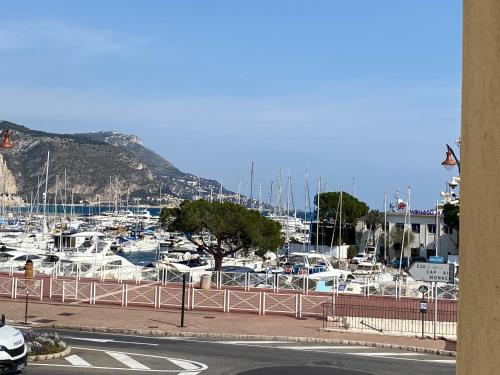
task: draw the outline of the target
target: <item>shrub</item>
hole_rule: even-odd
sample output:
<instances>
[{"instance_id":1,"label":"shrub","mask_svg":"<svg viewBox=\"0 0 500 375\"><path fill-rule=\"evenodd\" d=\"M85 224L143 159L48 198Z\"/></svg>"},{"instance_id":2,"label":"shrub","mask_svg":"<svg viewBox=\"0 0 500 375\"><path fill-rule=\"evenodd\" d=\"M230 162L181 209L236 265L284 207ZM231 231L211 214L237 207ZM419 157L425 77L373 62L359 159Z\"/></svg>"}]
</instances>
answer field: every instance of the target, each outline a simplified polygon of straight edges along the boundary
<instances>
[{"instance_id":1,"label":"shrub","mask_svg":"<svg viewBox=\"0 0 500 375\"><path fill-rule=\"evenodd\" d=\"M43 355L57 353L63 351L67 348L67 344L63 341L62 341L57 333L38 332L38 331L27 330L23 332L25 343L27 347L28 355Z\"/></svg>"}]
</instances>

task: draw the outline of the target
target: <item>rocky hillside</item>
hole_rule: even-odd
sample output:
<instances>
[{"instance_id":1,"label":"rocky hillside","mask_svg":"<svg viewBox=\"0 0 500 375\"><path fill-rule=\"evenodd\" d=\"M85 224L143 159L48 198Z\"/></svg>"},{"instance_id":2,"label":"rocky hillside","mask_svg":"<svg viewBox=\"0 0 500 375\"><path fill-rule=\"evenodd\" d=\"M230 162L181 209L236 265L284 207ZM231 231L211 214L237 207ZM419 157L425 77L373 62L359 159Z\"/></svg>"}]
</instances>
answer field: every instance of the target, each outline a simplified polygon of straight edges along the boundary
<instances>
[{"instance_id":1,"label":"rocky hillside","mask_svg":"<svg viewBox=\"0 0 500 375\"><path fill-rule=\"evenodd\" d=\"M26 127L3 120L0 124L0 129L10 128L12 133L11 140L15 147L9 150L1 149L6 165L12 176L4 191L8 193L16 193L27 200L38 191L43 192L45 184L44 175L48 151L50 151L49 176L49 200L53 200L57 189L60 203L65 191L69 197L73 191L75 200L113 202L122 201L127 197L141 197L141 203L157 204L160 196L160 187L163 199L172 199L176 198L191 199L200 196L207 198L212 190L217 195L220 185L215 181L206 179L182 172L162 157L142 145L142 141L139 137L115 132L104 132L73 134L57 134L33 130ZM230 191L224 190L225 195L232 195Z\"/></svg>"}]
</instances>

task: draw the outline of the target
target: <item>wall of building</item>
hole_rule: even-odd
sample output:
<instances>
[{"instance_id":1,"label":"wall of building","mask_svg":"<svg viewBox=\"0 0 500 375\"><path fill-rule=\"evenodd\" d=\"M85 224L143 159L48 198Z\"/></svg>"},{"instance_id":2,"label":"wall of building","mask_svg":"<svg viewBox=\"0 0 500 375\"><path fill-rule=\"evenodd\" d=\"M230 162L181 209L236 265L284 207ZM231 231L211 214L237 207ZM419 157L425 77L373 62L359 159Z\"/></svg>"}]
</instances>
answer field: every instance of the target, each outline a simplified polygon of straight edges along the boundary
<instances>
[{"instance_id":1,"label":"wall of building","mask_svg":"<svg viewBox=\"0 0 500 375\"><path fill-rule=\"evenodd\" d=\"M435 232L429 226L435 228L436 220L435 215L410 215L410 221L413 226L418 226L413 233L414 238L409 248L405 250L405 256L411 256L411 249L419 249L419 256L427 257L431 255L435 255L436 244L435 243L436 237ZM458 242L457 232L446 228L440 215L438 230L438 248L437 255L447 258L448 254L453 255L458 255L458 250L457 244ZM404 212L387 212L388 234L397 225L403 225L405 222L405 216ZM391 247L388 239L388 250L389 258L392 259L400 255L399 253ZM356 230L365 232L364 238L368 237L365 223L361 220ZM377 254L383 254L383 243L379 241L377 245ZM382 229L379 229L376 234L376 238L381 234ZM410 228L409 223L406 228Z\"/></svg>"},{"instance_id":2,"label":"wall of building","mask_svg":"<svg viewBox=\"0 0 500 375\"><path fill-rule=\"evenodd\" d=\"M460 247L460 287L458 341L457 374L462 375L479 374L484 375L500 373L500 357L497 350L500 346L500 261L499 250L500 238L499 221L500 203L500 66L500 0L464 0L462 105L461 168Z\"/></svg>"}]
</instances>

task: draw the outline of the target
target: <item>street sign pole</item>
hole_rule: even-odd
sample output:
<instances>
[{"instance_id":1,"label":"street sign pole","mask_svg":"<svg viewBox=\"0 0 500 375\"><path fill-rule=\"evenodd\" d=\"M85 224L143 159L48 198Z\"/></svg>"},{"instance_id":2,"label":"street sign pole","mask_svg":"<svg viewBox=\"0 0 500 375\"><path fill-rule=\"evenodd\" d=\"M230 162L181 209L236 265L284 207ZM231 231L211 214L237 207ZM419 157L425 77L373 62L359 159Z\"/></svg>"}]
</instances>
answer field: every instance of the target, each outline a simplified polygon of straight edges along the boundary
<instances>
[{"instance_id":1,"label":"street sign pole","mask_svg":"<svg viewBox=\"0 0 500 375\"><path fill-rule=\"evenodd\" d=\"M438 311L438 289L437 282L435 282L434 285L435 290L434 297L434 327L433 337L435 341L436 339L437 319L438 315L437 313Z\"/></svg>"},{"instance_id":2,"label":"street sign pole","mask_svg":"<svg viewBox=\"0 0 500 375\"><path fill-rule=\"evenodd\" d=\"M186 284L186 273L183 273L182 293L181 312L181 327L184 327L185 307L185 302Z\"/></svg>"},{"instance_id":3,"label":"street sign pole","mask_svg":"<svg viewBox=\"0 0 500 375\"><path fill-rule=\"evenodd\" d=\"M420 285L419 290L422 294L422 298L419 304L420 314L421 314L422 328L422 339L426 338L425 337L425 315L427 311L427 303L425 299L425 295L428 291L428 287L425 285Z\"/></svg>"}]
</instances>

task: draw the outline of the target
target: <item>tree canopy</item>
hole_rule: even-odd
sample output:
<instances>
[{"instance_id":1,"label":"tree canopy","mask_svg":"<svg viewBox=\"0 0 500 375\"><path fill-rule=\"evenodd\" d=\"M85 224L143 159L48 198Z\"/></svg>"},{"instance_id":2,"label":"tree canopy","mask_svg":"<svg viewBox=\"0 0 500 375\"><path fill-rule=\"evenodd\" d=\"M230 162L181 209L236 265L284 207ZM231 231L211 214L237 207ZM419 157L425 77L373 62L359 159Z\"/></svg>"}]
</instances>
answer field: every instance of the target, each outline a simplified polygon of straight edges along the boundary
<instances>
[{"instance_id":1,"label":"tree canopy","mask_svg":"<svg viewBox=\"0 0 500 375\"><path fill-rule=\"evenodd\" d=\"M459 205L457 204L446 203L443 207L443 220L445 224L457 231L459 231Z\"/></svg>"},{"instance_id":2,"label":"tree canopy","mask_svg":"<svg viewBox=\"0 0 500 375\"><path fill-rule=\"evenodd\" d=\"M401 252L403 240L403 228L398 226L394 226L390 232L390 241L394 250L396 250ZM414 241L415 237L414 233L408 229L404 229L404 249L408 249L413 241Z\"/></svg>"},{"instance_id":3,"label":"tree canopy","mask_svg":"<svg viewBox=\"0 0 500 375\"><path fill-rule=\"evenodd\" d=\"M216 202L211 203L204 200L195 201L184 201L179 208L162 209L160 216L160 222L171 231L179 231L185 233L190 241L208 253L214 256L216 270L220 270L223 257L233 254L241 250L246 251L253 249L262 254L267 251L274 251L284 243L280 230L281 226L278 222L265 218L258 212L233 203L226 202L222 203Z\"/></svg>"},{"instance_id":4,"label":"tree canopy","mask_svg":"<svg viewBox=\"0 0 500 375\"><path fill-rule=\"evenodd\" d=\"M359 200L350 194L342 191L342 217L346 224L352 227L356 225L357 220L368 213L369 208L367 204ZM340 192L329 192L325 193L320 193L319 198L319 212L320 220L334 221L336 217L339 221L339 210ZM314 199L314 202L317 206L317 194Z\"/></svg>"}]
</instances>

